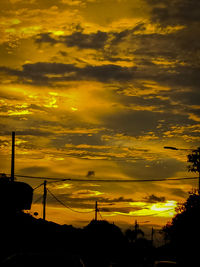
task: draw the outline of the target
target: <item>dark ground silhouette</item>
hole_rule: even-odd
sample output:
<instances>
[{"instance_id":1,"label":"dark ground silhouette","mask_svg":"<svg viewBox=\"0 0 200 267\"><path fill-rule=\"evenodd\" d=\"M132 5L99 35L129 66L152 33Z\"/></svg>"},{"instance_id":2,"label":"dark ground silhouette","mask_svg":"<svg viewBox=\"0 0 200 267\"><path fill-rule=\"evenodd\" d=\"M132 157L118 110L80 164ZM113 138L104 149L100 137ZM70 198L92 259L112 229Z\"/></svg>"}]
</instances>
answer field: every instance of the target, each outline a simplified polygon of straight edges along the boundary
<instances>
[{"instance_id":1,"label":"dark ground silhouette","mask_svg":"<svg viewBox=\"0 0 200 267\"><path fill-rule=\"evenodd\" d=\"M28 184L14 181L4 176L0 177L0 200L1 212L0 229L1 243L0 258L1 266L35 266L38 262L47 265L76 267L83 266L88 267L129 266L133 266L133 263L144 264L149 258L149 250L151 246L150 242L143 238L135 238L134 242L131 242L116 225L108 223L107 221L101 221L93 220L88 225L81 229L68 225L61 225L41 219L37 219L27 213L23 212L24 209L30 209L32 200L33 190Z\"/></svg>"},{"instance_id":2,"label":"dark ground silhouette","mask_svg":"<svg viewBox=\"0 0 200 267\"><path fill-rule=\"evenodd\" d=\"M178 213L173 219L171 223L164 228L166 239L166 245L155 249L150 240L145 239L144 233L137 224L124 233L115 225L103 220L93 220L88 225L83 228L75 228L70 225L61 225L41 219L37 219L27 213L23 212L24 207L30 208L32 197L32 189L24 183L15 182L11 182L0 177L0 197L1 203L0 236L1 240L0 259L1 266L25 266L34 267L39 264L46 266L87 267L152 267L155 260L174 260L180 263L180 266L198 266L199 258L200 216L200 198L199 194L191 194L188 199L180 208ZM9 184L13 194L9 196ZM20 193L20 197L16 194L15 189Z\"/></svg>"},{"instance_id":3,"label":"dark ground silhouette","mask_svg":"<svg viewBox=\"0 0 200 267\"><path fill-rule=\"evenodd\" d=\"M68 266L73 267L84 266L89 267L124 266L140 266L135 264L146 264L148 259L150 264L152 255L149 255L153 248L148 240L141 238L131 244L117 226L106 221L91 221L87 226L82 229L75 228L72 226L62 225L34 218L30 215L20 211L14 214L4 213L1 222L0 233L1 231L1 258L2 266L30 266L35 266L39 262L43 262L47 265L55 263L55 266Z\"/></svg>"}]
</instances>

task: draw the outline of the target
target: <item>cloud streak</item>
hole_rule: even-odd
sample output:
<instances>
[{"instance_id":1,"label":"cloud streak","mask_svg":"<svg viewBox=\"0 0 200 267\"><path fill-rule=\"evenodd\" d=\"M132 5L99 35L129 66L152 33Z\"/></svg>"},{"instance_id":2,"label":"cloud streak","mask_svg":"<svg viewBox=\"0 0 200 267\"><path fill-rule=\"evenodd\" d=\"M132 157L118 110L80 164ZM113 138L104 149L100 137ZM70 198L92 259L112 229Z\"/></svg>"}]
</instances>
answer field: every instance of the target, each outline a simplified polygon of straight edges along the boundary
<instances>
[{"instance_id":1,"label":"cloud streak","mask_svg":"<svg viewBox=\"0 0 200 267\"><path fill-rule=\"evenodd\" d=\"M0 71L8 74L12 76L15 76L19 79L17 80L25 83L39 85L39 84L44 85L50 85L56 82L73 81L90 80L94 80L102 82L125 81L133 79L135 68L129 68L111 64L106 65L96 66L88 65L82 68L80 68L72 64L55 63L45 62L38 62L34 64L26 64L22 66L22 70L12 69L5 67L0 67Z\"/></svg>"}]
</instances>

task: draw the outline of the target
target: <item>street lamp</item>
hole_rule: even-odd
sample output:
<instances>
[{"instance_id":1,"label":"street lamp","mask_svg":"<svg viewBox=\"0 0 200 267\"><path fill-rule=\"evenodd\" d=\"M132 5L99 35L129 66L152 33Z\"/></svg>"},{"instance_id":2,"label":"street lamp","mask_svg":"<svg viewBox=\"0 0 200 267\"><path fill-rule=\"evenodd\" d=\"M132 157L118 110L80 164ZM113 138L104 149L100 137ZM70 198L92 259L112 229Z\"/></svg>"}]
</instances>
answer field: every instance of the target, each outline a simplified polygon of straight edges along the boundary
<instances>
[{"instance_id":1,"label":"street lamp","mask_svg":"<svg viewBox=\"0 0 200 267\"><path fill-rule=\"evenodd\" d=\"M186 149L173 147L169 146L165 146L164 148L166 149L177 150L187 150L192 152L192 153L187 155L188 159L188 162L192 164L188 166L188 170L192 172L198 172L199 176L198 189L199 196L200 194L200 147L199 147L196 149Z\"/></svg>"}]
</instances>

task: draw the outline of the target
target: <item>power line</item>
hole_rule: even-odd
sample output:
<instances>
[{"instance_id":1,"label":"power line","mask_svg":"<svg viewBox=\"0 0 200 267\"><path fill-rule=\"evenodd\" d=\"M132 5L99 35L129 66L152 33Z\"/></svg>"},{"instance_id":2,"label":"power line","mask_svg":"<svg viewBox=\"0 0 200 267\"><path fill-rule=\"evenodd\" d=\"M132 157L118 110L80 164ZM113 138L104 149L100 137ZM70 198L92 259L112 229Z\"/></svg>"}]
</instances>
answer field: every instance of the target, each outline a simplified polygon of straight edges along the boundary
<instances>
[{"instance_id":1,"label":"power line","mask_svg":"<svg viewBox=\"0 0 200 267\"><path fill-rule=\"evenodd\" d=\"M43 195L39 197L32 203L35 204L41 200L42 200L43 196Z\"/></svg>"},{"instance_id":2,"label":"power line","mask_svg":"<svg viewBox=\"0 0 200 267\"><path fill-rule=\"evenodd\" d=\"M130 180L116 179L112 179L114 180L108 179L100 179L102 180L94 179L86 179L88 180L81 178L66 178L40 177L36 176L20 175L14 175L17 177L34 179L51 180L53 181L48 183L50 183L66 181L75 182L110 182L108 183L116 182L123 183L123 182L127 183L142 182L157 182L170 181L187 180L191 180L198 179L198 177L182 177L174 178L154 179ZM68 206L54 195L47 187L47 191L51 194L54 199L66 208L74 212L81 213L91 213L95 211L93 210L88 212L84 212L72 209L72 208ZM158 213L143 215L131 215L123 214L116 212L113 213L115 214L125 216L129 216L134 217L141 216L143 217L160 215L161 214L175 209L167 209L169 210L165 210ZM34 190L35 190L44 184L45 183L42 183L34 188ZM98 212L101 218L102 218L99 209ZM35 203L39 201L40 197L35 202Z\"/></svg>"},{"instance_id":3,"label":"power line","mask_svg":"<svg viewBox=\"0 0 200 267\"><path fill-rule=\"evenodd\" d=\"M123 182L127 183L142 182L157 182L168 181L185 180L189 180L196 179L199 177L184 177L180 178L172 178L156 179L144 179L138 180L140 179L135 180L131 180L115 179L100 179L102 180L96 179L86 179L88 180L80 179L69 179L69 181L76 182L112 182L110 183L114 182L118 182L123 183Z\"/></svg>"},{"instance_id":4,"label":"power line","mask_svg":"<svg viewBox=\"0 0 200 267\"><path fill-rule=\"evenodd\" d=\"M103 220L103 218L101 214L99 209L98 208L98 212L102 220Z\"/></svg>"},{"instance_id":5,"label":"power line","mask_svg":"<svg viewBox=\"0 0 200 267\"><path fill-rule=\"evenodd\" d=\"M16 177L25 178L37 179L48 180L54 180L57 181L55 180L63 181L71 180L71 178L59 178L45 177L35 176L21 175L15 175Z\"/></svg>"},{"instance_id":6,"label":"power line","mask_svg":"<svg viewBox=\"0 0 200 267\"><path fill-rule=\"evenodd\" d=\"M68 206L54 195L47 187L47 191L53 196L51 197L54 197L57 202L58 202L66 208L69 209L74 212L81 213L90 213L94 212L94 210L87 212L83 212L75 210Z\"/></svg>"},{"instance_id":7,"label":"power line","mask_svg":"<svg viewBox=\"0 0 200 267\"><path fill-rule=\"evenodd\" d=\"M94 209L88 212L84 212L72 209L72 208L67 205L59 199L47 188L46 189L55 200L66 208L74 212L79 213L84 213L86 214L91 213L95 211L98 212L101 218L102 220L103 218L101 214L99 209L97 208L94 210ZM140 216L144 217L160 215L160 214L168 212L173 210L174 212L174 208L170 208L172 209L169 209L156 213L144 215L134 215L124 214L116 212L109 211L111 212L108 213L113 213L117 215L125 216L130 217L136 217ZM39 197L39 198L34 201L34 205L35 204L44 197L42 196ZM37 188L38 188L44 184L45 183L43 183L36 187Z\"/></svg>"},{"instance_id":8,"label":"power line","mask_svg":"<svg viewBox=\"0 0 200 267\"><path fill-rule=\"evenodd\" d=\"M39 185L32 189L35 190L42 186L44 183L43 183Z\"/></svg>"},{"instance_id":9,"label":"power line","mask_svg":"<svg viewBox=\"0 0 200 267\"><path fill-rule=\"evenodd\" d=\"M142 179L130 180L124 179L126 180L120 179L91 179L75 178L71 178L47 177L30 176L26 175L14 175L17 177L23 178L38 179L47 180L51 180L55 182L69 181L72 182L107 182L114 183L112 182L126 183L145 182L157 182L170 181L187 180L191 180L198 179L198 177L185 177L171 178L147 179Z\"/></svg>"}]
</instances>

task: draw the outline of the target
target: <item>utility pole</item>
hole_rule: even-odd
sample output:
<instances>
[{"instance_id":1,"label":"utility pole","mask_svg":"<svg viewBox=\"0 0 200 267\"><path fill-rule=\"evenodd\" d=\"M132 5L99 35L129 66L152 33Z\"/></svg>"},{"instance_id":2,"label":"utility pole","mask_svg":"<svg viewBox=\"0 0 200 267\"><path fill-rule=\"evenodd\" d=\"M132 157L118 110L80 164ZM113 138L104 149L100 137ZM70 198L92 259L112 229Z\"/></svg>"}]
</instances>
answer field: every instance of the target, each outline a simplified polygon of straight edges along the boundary
<instances>
[{"instance_id":1,"label":"utility pole","mask_svg":"<svg viewBox=\"0 0 200 267\"><path fill-rule=\"evenodd\" d=\"M137 232L139 227L139 223L138 225L137 220L135 220L135 232Z\"/></svg>"},{"instance_id":2,"label":"utility pole","mask_svg":"<svg viewBox=\"0 0 200 267\"><path fill-rule=\"evenodd\" d=\"M137 220L135 220L135 234L136 238L135 239L137 240L138 233L139 225L137 222Z\"/></svg>"},{"instance_id":3,"label":"utility pole","mask_svg":"<svg viewBox=\"0 0 200 267\"><path fill-rule=\"evenodd\" d=\"M46 186L47 182L45 179L43 186L44 185L43 200L43 219L45 222L46 214L46 204L47 190Z\"/></svg>"},{"instance_id":4,"label":"utility pole","mask_svg":"<svg viewBox=\"0 0 200 267\"><path fill-rule=\"evenodd\" d=\"M11 163L11 181L14 182L14 175L15 161L15 132L12 132L12 148Z\"/></svg>"},{"instance_id":5,"label":"utility pole","mask_svg":"<svg viewBox=\"0 0 200 267\"><path fill-rule=\"evenodd\" d=\"M154 230L152 226L151 237L151 242L153 246L154 238Z\"/></svg>"},{"instance_id":6,"label":"utility pole","mask_svg":"<svg viewBox=\"0 0 200 267\"><path fill-rule=\"evenodd\" d=\"M95 221L97 221L97 219L98 207L97 200L95 203Z\"/></svg>"}]
</instances>

